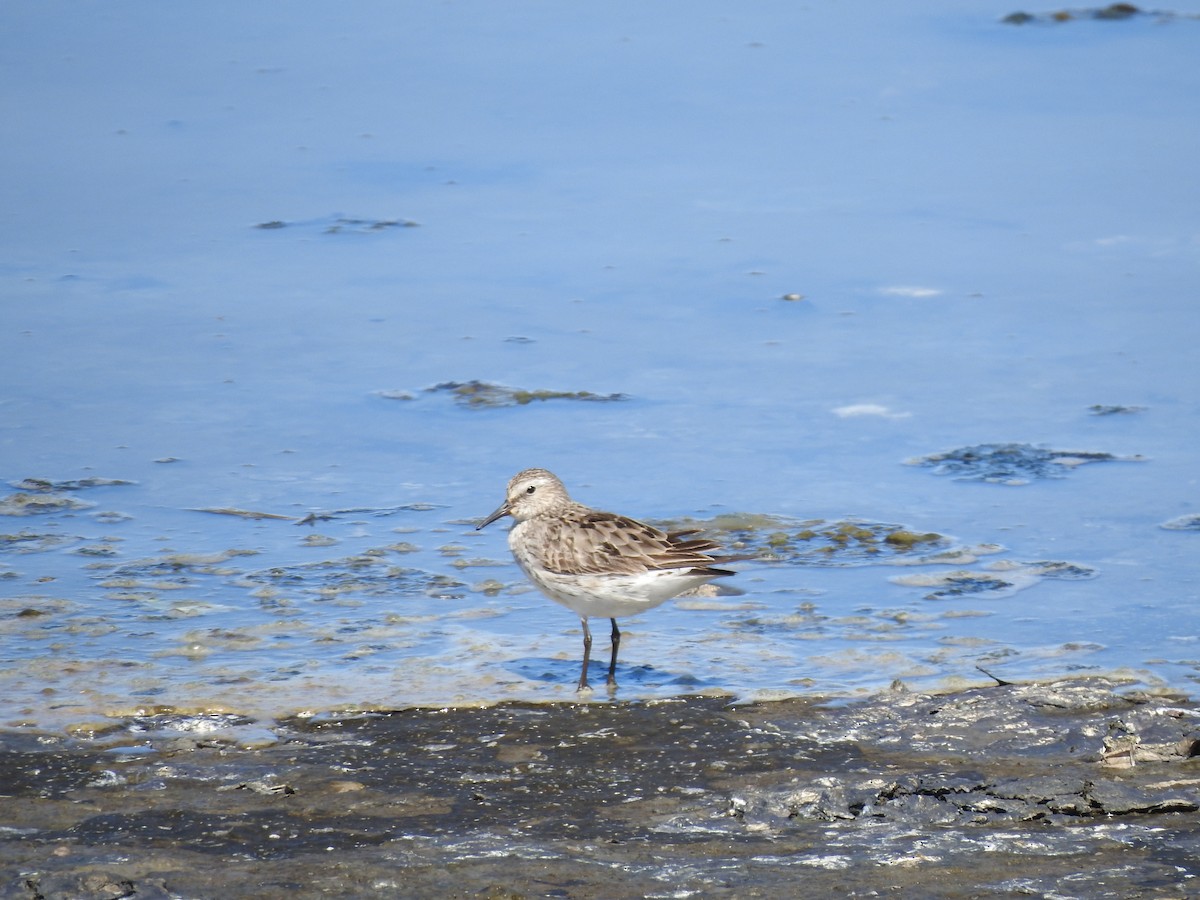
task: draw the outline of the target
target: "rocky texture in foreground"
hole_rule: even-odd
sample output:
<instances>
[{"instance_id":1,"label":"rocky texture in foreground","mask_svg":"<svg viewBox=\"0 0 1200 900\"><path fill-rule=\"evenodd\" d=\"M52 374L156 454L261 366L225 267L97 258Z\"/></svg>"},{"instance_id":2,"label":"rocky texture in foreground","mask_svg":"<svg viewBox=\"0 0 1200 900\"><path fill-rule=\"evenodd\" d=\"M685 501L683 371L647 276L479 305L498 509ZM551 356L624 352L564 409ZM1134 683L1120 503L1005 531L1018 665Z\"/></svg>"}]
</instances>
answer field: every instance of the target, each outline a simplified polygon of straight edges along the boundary
<instances>
[{"instance_id":1,"label":"rocky texture in foreground","mask_svg":"<svg viewBox=\"0 0 1200 900\"><path fill-rule=\"evenodd\" d=\"M1108 682L1076 681L1032 686L1004 685L935 697L895 692L861 703L831 707L801 700L733 707L718 698L409 712L346 719L279 722L276 741L247 742L238 728L202 732L207 720L142 720L90 744L12 734L0 737L0 865L2 898L331 897L373 896L598 898L855 896L1124 898L1200 895L1200 714L1195 704L1117 693Z\"/></svg>"}]
</instances>

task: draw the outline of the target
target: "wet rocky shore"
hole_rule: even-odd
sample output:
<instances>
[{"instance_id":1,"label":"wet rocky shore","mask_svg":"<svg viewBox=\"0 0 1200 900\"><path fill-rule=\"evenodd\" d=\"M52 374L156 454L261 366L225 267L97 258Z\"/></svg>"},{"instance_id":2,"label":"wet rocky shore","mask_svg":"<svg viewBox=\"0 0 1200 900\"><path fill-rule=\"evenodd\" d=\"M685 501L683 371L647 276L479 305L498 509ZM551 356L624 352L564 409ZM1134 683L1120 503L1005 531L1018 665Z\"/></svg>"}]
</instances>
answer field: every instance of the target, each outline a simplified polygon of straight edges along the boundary
<instances>
[{"instance_id":1,"label":"wet rocky shore","mask_svg":"<svg viewBox=\"0 0 1200 900\"><path fill-rule=\"evenodd\" d=\"M434 710L256 723L230 718L150 715L88 738L0 734L0 898L427 897L560 898L857 896L1123 898L1200 896L1200 709L1188 700L1143 694L1097 679L1027 685L1000 684L934 697L895 690L852 704L794 700L740 706L718 697Z\"/></svg>"}]
</instances>

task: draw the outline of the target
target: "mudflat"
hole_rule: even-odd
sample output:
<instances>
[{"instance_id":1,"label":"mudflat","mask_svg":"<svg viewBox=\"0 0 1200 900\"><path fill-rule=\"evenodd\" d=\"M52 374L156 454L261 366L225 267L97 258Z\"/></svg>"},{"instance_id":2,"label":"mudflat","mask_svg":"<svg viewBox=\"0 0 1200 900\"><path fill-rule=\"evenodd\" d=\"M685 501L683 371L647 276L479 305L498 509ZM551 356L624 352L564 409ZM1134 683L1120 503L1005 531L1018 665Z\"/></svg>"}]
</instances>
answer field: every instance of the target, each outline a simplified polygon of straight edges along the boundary
<instances>
[{"instance_id":1,"label":"mudflat","mask_svg":"<svg viewBox=\"0 0 1200 900\"><path fill-rule=\"evenodd\" d=\"M220 718L149 716L83 739L11 732L0 735L0 898L417 897L723 897L869 896L976 897L1182 897L1200 894L1200 709L1190 700L1135 692L1103 679L985 687L939 696L894 690L854 703L793 700L738 706L721 697L419 710L262 723Z\"/></svg>"}]
</instances>

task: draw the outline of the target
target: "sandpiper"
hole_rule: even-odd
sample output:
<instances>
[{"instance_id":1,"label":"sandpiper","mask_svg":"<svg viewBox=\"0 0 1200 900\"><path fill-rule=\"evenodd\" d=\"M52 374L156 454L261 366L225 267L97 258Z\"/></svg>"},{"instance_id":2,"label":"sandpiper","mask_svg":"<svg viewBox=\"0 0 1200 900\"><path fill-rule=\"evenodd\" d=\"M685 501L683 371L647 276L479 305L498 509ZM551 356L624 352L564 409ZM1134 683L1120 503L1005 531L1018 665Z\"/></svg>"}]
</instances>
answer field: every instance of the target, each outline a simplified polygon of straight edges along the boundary
<instances>
[{"instance_id":1,"label":"sandpiper","mask_svg":"<svg viewBox=\"0 0 1200 900\"><path fill-rule=\"evenodd\" d=\"M668 533L621 515L593 509L572 500L560 480L548 470L533 467L520 472L509 481L505 501L477 526L477 530L509 514L517 521L507 536L511 552L526 575L547 597L578 613L582 623L584 655L578 690L589 690L588 670L592 640L587 620L593 616L610 618L612 650L606 683L614 687L620 634L616 618L642 612L719 577L736 574L719 566L745 557L712 556L707 552L721 549L715 541L693 537L695 530Z\"/></svg>"}]
</instances>

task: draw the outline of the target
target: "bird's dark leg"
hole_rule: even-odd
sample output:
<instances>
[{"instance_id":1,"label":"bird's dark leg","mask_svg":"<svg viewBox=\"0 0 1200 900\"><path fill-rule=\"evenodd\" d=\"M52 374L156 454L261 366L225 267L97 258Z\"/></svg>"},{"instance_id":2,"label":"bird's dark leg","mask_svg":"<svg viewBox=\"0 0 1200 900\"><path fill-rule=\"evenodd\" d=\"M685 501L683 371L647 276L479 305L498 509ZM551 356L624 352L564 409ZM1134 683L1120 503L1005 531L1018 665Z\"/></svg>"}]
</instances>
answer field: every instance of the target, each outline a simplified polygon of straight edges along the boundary
<instances>
[{"instance_id":1,"label":"bird's dark leg","mask_svg":"<svg viewBox=\"0 0 1200 900\"><path fill-rule=\"evenodd\" d=\"M587 678L590 659L590 654L592 642L592 638L586 617L581 617L581 621L583 632L583 645L584 649L582 669L577 689L577 692L590 689Z\"/></svg>"},{"instance_id":2,"label":"bird's dark leg","mask_svg":"<svg viewBox=\"0 0 1200 900\"><path fill-rule=\"evenodd\" d=\"M608 685L615 686L616 682L615 673L621 634L618 628L616 618L610 620L612 625L611 640L612 645L610 666L606 681Z\"/></svg>"}]
</instances>

